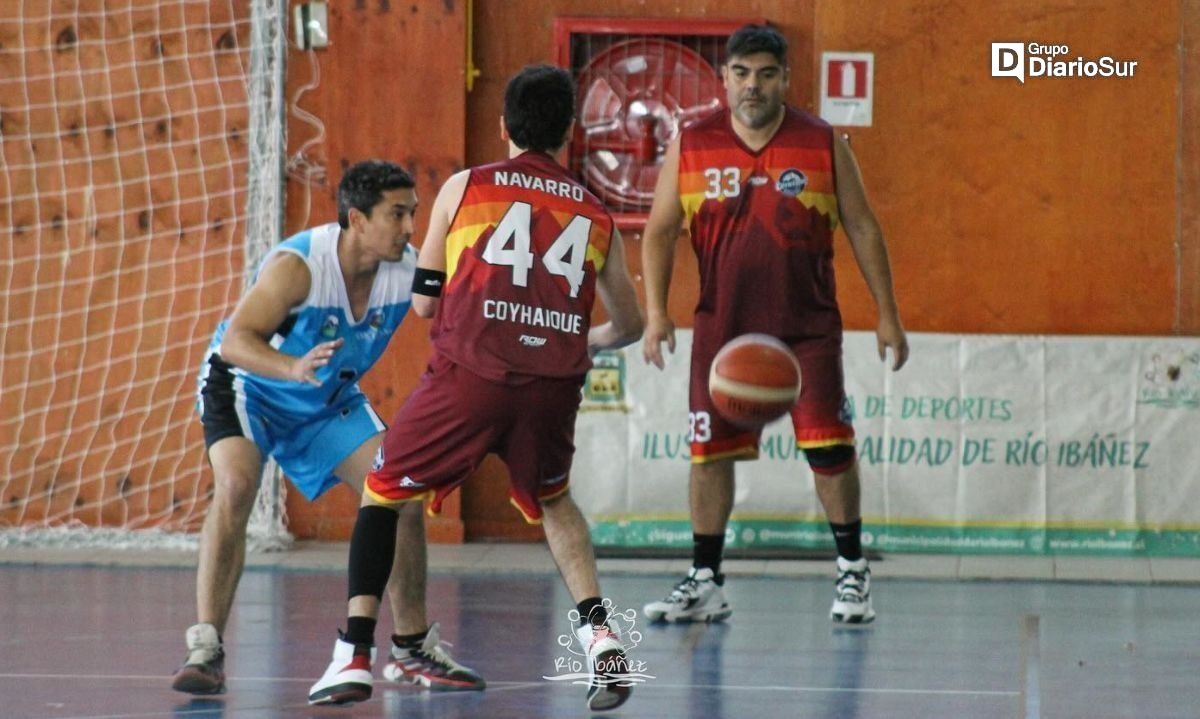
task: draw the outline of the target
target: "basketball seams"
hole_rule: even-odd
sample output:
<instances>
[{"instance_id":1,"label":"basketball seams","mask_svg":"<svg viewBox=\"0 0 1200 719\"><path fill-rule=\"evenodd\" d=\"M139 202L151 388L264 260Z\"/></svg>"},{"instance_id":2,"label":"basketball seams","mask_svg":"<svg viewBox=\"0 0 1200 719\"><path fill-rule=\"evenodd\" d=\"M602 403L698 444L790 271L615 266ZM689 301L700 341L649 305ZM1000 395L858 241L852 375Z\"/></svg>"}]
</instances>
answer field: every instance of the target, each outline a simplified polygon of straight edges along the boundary
<instances>
[{"instance_id":1,"label":"basketball seams","mask_svg":"<svg viewBox=\"0 0 1200 719\"><path fill-rule=\"evenodd\" d=\"M757 427L787 412L797 401L800 393L801 373L800 365L791 348L775 337L765 334L753 333L736 337L723 346L710 364L708 382L709 393L717 410L724 418L738 426Z\"/></svg>"},{"instance_id":2,"label":"basketball seams","mask_svg":"<svg viewBox=\"0 0 1200 719\"><path fill-rule=\"evenodd\" d=\"M772 403L785 403L789 406L799 398L799 387L766 387L759 385L742 382L721 376L714 371L709 375L710 392L719 392L734 398L755 402Z\"/></svg>"}]
</instances>

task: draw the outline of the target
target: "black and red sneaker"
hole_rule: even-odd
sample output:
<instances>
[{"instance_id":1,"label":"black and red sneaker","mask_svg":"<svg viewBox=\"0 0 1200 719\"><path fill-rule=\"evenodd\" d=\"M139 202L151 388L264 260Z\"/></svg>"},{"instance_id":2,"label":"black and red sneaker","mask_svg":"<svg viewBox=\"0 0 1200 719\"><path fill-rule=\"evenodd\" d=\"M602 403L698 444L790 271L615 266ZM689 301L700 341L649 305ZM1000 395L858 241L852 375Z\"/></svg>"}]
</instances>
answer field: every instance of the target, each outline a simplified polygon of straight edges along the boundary
<instances>
[{"instance_id":1,"label":"black and red sneaker","mask_svg":"<svg viewBox=\"0 0 1200 719\"><path fill-rule=\"evenodd\" d=\"M476 671L460 664L451 657L440 638L439 624L433 623L419 647L404 647L393 643L390 660L384 667L383 674L386 679L397 682L407 682L436 691L469 691L486 689L486 683Z\"/></svg>"}]
</instances>

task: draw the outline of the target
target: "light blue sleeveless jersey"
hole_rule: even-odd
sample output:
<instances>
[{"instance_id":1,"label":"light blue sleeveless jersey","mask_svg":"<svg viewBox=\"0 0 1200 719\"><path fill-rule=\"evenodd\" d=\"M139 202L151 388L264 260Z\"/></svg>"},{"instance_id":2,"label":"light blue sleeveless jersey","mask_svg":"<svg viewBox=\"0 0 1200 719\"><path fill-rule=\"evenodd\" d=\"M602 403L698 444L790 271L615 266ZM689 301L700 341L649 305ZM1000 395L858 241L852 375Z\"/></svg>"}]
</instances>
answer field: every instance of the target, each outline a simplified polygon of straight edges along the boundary
<instances>
[{"instance_id":1,"label":"light blue sleeveless jersey","mask_svg":"<svg viewBox=\"0 0 1200 719\"><path fill-rule=\"evenodd\" d=\"M342 337L345 343L315 375L323 381L319 387L304 383L266 378L235 368L239 393L244 393L247 411L276 420L277 426L305 422L334 414L350 404L362 401L358 381L380 356L409 309L417 252L410 244L400 262L382 262L375 277L367 309L362 317L353 318L337 254L337 245L340 229L336 222L301 231L275 247L263 260L263 264L278 252L290 252L304 259L312 275L310 294L271 339L271 345L285 354L302 356L319 343ZM218 353L228 322L227 318L219 326L209 346L209 351Z\"/></svg>"}]
</instances>

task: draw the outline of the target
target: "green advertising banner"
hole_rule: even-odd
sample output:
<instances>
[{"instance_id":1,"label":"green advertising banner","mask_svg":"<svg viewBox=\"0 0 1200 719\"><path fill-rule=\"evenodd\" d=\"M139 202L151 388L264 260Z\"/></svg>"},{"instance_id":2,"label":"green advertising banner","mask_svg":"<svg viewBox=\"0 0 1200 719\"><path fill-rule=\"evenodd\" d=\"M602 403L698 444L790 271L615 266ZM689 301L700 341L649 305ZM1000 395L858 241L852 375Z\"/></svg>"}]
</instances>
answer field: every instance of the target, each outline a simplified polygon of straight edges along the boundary
<instances>
[{"instance_id":1,"label":"green advertising banner","mask_svg":"<svg viewBox=\"0 0 1200 719\"><path fill-rule=\"evenodd\" d=\"M895 374L878 360L873 333L850 332L844 341L847 392L856 432L863 491L864 543L878 551L972 553L1200 556L1200 340L1181 338L1097 338L913 334L910 364ZM677 349L663 372L642 362L640 345L599 357L587 383L577 429L572 491L591 523L597 546L681 548L692 544L687 514L688 442L687 404L689 332L681 330ZM803 453L796 449L789 420L770 424L762 434L759 460L738 463L736 505L726 539L730 548L783 547L814 549L833 546Z\"/></svg>"}]
</instances>

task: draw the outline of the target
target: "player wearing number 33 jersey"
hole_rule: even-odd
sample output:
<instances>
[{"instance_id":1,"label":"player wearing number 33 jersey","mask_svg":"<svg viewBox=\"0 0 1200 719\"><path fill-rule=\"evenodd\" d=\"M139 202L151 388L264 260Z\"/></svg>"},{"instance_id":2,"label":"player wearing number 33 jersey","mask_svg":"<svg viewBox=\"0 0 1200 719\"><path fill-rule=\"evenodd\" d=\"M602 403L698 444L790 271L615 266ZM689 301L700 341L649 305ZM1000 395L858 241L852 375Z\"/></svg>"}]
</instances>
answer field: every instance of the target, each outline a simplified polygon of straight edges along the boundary
<instances>
[{"instance_id":1,"label":"player wearing number 33 jersey","mask_svg":"<svg viewBox=\"0 0 1200 719\"><path fill-rule=\"evenodd\" d=\"M793 412L797 443L801 449L853 442L853 430L843 413L844 394L841 361L842 322L836 299L833 262L833 231L838 221L832 130L827 123L785 106L781 123L769 143L755 152L745 146L733 129L730 109L715 113L683 131L680 140L678 185L685 226L689 228L700 271L700 297L695 311L689 408L695 424L691 449L694 462L758 456L758 434L733 427L714 410L707 386L708 369L723 344L738 335L755 332L777 337L793 347L802 368L804 391Z\"/></svg>"},{"instance_id":2,"label":"player wearing number 33 jersey","mask_svg":"<svg viewBox=\"0 0 1200 719\"><path fill-rule=\"evenodd\" d=\"M890 265L882 231L869 204L853 152L827 123L785 104L790 81L786 37L774 26L749 24L732 33L726 45L727 59L721 69L727 107L685 128L666 152L642 244L648 318L642 355L648 361L663 369L662 343L673 351L674 323L666 311L674 247L681 224L688 227L700 270L700 298L694 314L689 412L692 467L689 483L694 539L692 573L663 600L644 605L650 620L717 621L732 615L722 590L721 557L735 494L734 460L758 458L761 429L749 431L723 419L712 403L706 380L712 360L724 344L744 333L769 333L791 347L801 368L802 392L790 411L797 447L804 451L830 524L839 556L837 592L830 616L835 622L871 622L869 572L861 544L860 486L842 370L842 326L834 283L833 232L841 224L878 310L877 342L881 360L891 348L896 370L905 363L909 351L893 293Z\"/></svg>"}]
</instances>

